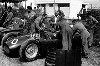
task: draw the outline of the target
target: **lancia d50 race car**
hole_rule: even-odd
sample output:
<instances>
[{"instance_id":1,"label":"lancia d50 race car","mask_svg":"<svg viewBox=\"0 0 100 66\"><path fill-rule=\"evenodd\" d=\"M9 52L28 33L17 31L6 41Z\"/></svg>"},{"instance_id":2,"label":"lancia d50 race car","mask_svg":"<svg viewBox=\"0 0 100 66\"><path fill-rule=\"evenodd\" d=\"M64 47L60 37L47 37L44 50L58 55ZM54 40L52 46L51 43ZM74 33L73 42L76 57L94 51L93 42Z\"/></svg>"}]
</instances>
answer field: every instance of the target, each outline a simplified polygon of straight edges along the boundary
<instances>
[{"instance_id":1,"label":"lancia d50 race car","mask_svg":"<svg viewBox=\"0 0 100 66\"><path fill-rule=\"evenodd\" d=\"M2 46L2 48L5 54L7 55L11 55L18 54L20 57L21 58L24 60L29 61L35 60L37 57L45 57L46 55L47 50L52 48L57 49L61 49L62 47L61 35L60 32L57 32L51 33L51 36L47 36L46 31L41 31L41 32L37 34L38 33L34 33L32 36L32 34L20 36L14 37L14 39L9 39L5 41L3 41L1 42ZM15 36L15 34L12 35ZM4 38L3 40L5 40Z\"/></svg>"}]
</instances>

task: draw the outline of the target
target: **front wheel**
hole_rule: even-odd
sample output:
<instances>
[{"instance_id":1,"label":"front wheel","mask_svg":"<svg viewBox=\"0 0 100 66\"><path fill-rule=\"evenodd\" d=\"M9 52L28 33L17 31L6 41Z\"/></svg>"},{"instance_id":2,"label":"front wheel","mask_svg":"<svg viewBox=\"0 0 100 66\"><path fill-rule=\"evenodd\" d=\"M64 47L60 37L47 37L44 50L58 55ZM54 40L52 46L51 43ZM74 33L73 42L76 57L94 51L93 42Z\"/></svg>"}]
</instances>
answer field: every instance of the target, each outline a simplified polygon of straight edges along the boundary
<instances>
[{"instance_id":1,"label":"front wheel","mask_svg":"<svg viewBox=\"0 0 100 66\"><path fill-rule=\"evenodd\" d=\"M20 58L26 61L32 61L36 59L38 57L39 53L39 48L37 44L31 41L27 42L27 43L22 45L20 49Z\"/></svg>"}]
</instances>

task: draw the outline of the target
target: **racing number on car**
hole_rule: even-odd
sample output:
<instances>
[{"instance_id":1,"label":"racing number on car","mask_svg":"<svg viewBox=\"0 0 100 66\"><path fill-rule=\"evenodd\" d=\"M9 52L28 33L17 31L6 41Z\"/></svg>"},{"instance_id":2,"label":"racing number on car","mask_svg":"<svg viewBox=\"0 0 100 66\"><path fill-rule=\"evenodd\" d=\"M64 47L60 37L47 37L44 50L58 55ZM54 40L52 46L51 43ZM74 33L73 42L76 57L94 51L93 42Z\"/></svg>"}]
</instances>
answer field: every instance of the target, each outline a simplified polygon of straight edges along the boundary
<instances>
[{"instance_id":1,"label":"racing number on car","mask_svg":"<svg viewBox=\"0 0 100 66\"><path fill-rule=\"evenodd\" d=\"M15 39L10 43L15 44L18 42L18 39Z\"/></svg>"},{"instance_id":2,"label":"racing number on car","mask_svg":"<svg viewBox=\"0 0 100 66\"><path fill-rule=\"evenodd\" d=\"M34 34L32 34L31 37L35 39L40 39L40 34L36 33Z\"/></svg>"}]
</instances>

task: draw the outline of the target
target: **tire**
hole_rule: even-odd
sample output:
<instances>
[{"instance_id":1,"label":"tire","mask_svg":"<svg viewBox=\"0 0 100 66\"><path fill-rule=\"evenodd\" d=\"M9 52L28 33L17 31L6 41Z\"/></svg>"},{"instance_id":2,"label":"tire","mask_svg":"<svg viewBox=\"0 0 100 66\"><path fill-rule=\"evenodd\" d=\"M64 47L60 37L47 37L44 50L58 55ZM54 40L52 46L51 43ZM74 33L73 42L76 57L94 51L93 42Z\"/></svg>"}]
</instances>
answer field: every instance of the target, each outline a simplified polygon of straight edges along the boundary
<instances>
[{"instance_id":1,"label":"tire","mask_svg":"<svg viewBox=\"0 0 100 66\"><path fill-rule=\"evenodd\" d=\"M30 40L25 41L22 45L21 45L19 53L20 54L20 58L25 61L32 61L36 60L39 55L39 48L38 44L34 41Z\"/></svg>"}]
</instances>

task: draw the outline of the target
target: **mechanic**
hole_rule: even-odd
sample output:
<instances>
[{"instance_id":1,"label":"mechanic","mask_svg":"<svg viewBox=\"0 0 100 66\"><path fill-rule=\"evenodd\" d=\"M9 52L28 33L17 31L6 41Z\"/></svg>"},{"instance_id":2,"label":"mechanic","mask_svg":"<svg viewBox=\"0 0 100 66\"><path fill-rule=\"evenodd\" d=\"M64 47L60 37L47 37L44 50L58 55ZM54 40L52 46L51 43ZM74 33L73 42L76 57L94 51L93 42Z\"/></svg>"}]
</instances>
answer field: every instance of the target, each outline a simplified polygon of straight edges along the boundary
<instances>
[{"instance_id":1,"label":"mechanic","mask_svg":"<svg viewBox=\"0 0 100 66\"><path fill-rule=\"evenodd\" d=\"M47 14L43 13L44 14L39 14L39 15L35 20L36 28L38 31L44 29L45 25L44 23L46 22L44 22L47 16Z\"/></svg>"},{"instance_id":2,"label":"mechanic","mask_svg":"<svg viewBox=\"0 0 100 66\"><path fill-rule=\"evenodd\" d=\"M94 29L97 23L100 23L91 15L93 14L89 11L86 11L85 6L82 6L82 8L79 13L78 16L79 17L80 15L81 19L82 21L83 19L83 23L90 33L89 46L92 46L93 40Z\"/></svg>"},{"instance_id":3,"label":"mechanic","mask_svg":"<svg viewBox=\"0 0 100 66\"><path fill-rule=\"evenodd\" d=\"M86 20L88 25L87 28L90 33L90 34L89 46L91 46L93 42L93 39L94 29L96 26L96 24L100 23L92 16L91 12L87 12L87 15Z\"/></svg>"},{"instance_id":4,"label":"mechanic","mask_svg":"<svg viewBox=\"0 0 100 66\"><path fill-rule=\"evenodd\" d=\"M47 38L48 39L52 39L52 36L54 36L54 32L56 32L56 30L53 26L52 28L52 24L51 17L47 17L47 16L46 14L44 21L43 20L44 28L47 32L45 34Z\"/></svg>"},{"instance_id":5,"label":"mechanic","mask_svg":"<svg viewBox=\"0 0 100 66\"><path fill-rule=\"evenodd\" d=\"M90 34L82 23L82 21L80 20L74 20L72 21L73 25L73 30L76 31L74 30L79 30L81 34L82 44L84 46L84 50L85 54L88 54L90 51L88 47L88 45Z\"/></svg>"},{"instance_id":6,"label":"mechanic","mask_svg":"<svg viewBox=\"0 0 100 66\"><path fill-rule=\"evenodd\" d=\"M13 17L12 8L13 7L9 6L7 12L7 16L4 23L5 26L8 26L11 21Z\"/></svg>"},{"instance_id":7,"label":"mechanic","mask_svg":"<svg viewBox=\"0 0 100 66\"><path fill-rule=\"evenodd\" d=\"M34 33L35 31L35 25L34 20L36 19L35 15L36 17L36 13L33 11L31 6L27 6L27 12L25 14L26 18L24 18L28 21L29 25L28 27L31 33Z\"/></svg>"},{"instance_id":8,"label":"mechanic","mask_svg":"<svg viewBox=\"0 0 100 66\"><path fill-rule=\"evenodd\" d=\"M41 37L44 37L44 33L43 32L46 26L45 26L44 22L47 16L47 14L43 13L44 14L39 14L39 16L35 19L35 23L36 31L37 33L41 33Z\"/></svg>"},{"instance_id":9,"label":"mechanic","mask_svg":"<svg viewBox=\"0 0 100 66\"><path fill-rule=\"evenodd\" d=\"M63 48L61 49L66 50L71 50L72 46L72 40L73 30L70 26L66 21L64 17L65 16L63 12L64 11L58 10L59 11L55 12L55 16L57 17L56 24L57 22L57 25L61 26L61 29L62 33L61 31L62 35L62 42Z\"/></svg>"}]
</instances>

